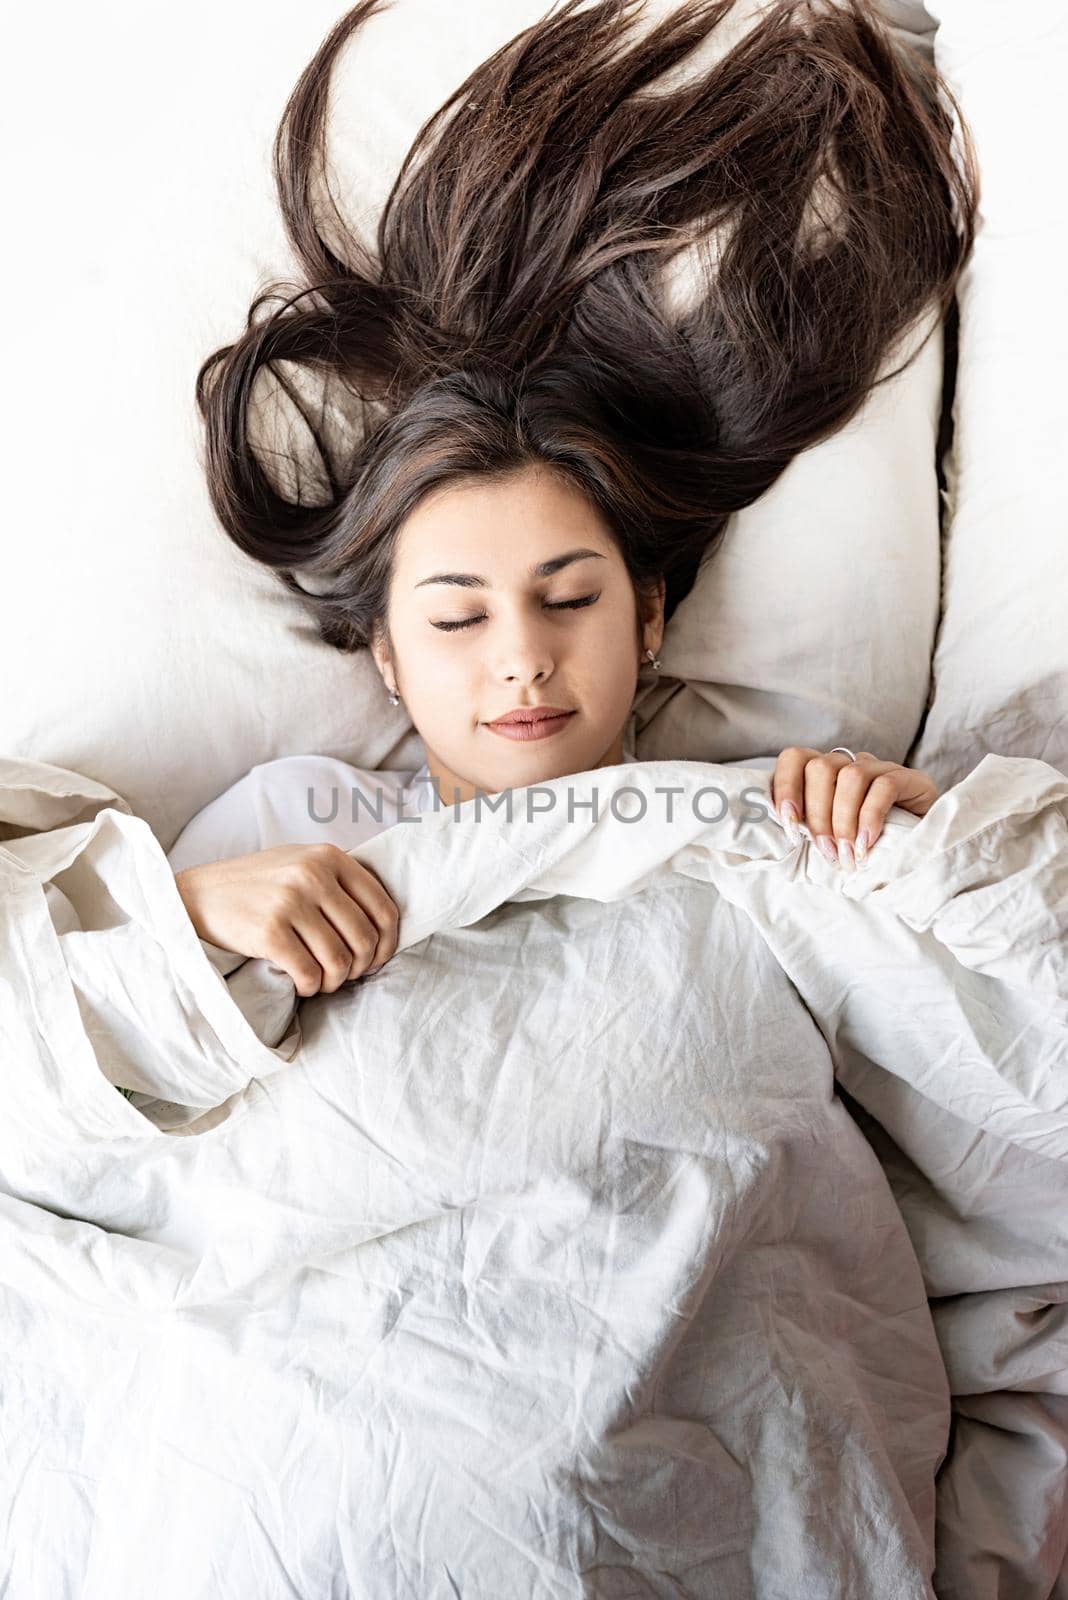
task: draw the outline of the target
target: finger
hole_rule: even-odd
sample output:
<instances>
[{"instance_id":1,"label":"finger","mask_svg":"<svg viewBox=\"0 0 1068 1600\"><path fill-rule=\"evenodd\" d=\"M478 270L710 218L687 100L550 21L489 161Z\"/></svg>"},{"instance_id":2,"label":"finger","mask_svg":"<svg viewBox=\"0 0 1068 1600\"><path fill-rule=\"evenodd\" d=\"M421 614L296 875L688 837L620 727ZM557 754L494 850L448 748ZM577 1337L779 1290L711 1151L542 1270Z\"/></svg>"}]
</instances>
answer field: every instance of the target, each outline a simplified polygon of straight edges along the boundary
<instances>
[{"instance_id":1,"label":"finger","mask_svg":"<svg viewBox=\"0 0 1068 1600\"><path fill-rule=\"evenodd\" d=\"M849 764L849 758L839 753L821 753L807 763L805 770L805 814L807 823L818 847L830 863L838 865L838 854L833 837L832 815L834 796L840 770Z\"/></svg>"},{"instance_id":2,"label":"finger","mask_svg":"<svg viewBox=\"0 0 1068 1600\"><path fill-rule=\"evenodd\" d=\"M889 770L875 776L862 806L859 818L859 832L865 834L865 845L864 858L868 855L882 832L885 819L890 809L897 801L901 783L894 770Z\"/></svg>"},{"instance_id":3,"label":"finger","mask_svg":"<svg viewBox=\"0 0 1068 1600\"><path fill-rule=\"evenodd\" d=\"M298 995L305 998L313 996L319 992L323 977L321 965L293 928L288 927L272 930L265 942L263 954L266 959L286 972L294 983Z\"/></svg>"},{"instance_id":4,"label":"finger","mask_svg":"<svg viewBox=\"0 0 1068 1600\"><path fill-rule=\"evenodd\" d=\"M319 908L322 914L335 929L347 947L351 958L350 970L345 981L352 981L362 975L373 963L380 964L381 937L378 926L339 882L323 891Z\"/></svg>"},{"instance_id":5,"label":"finger","mask_svg":"<svg viewBox=\"0 0 1068 1600\"><path fill-rule=\"evenodd\" d=\"M868 831L861 821L864 805L873 783L880 776L896 774L901 770L895 763L883 761L866 751L862 751L839 772L832 809L832 823L840 866L851 871L857 863L866 860L870 842Z\"/></svg>"},{"instance_id":6,"label":"finger","mask_svg":"<svg viewBox=\"0 0 1068 1600\"><path fill-rule=\"evenodd\" d=\"M321 970L321 980L318 993L334 993L348 977L353 963L353 953L331 923L318 909L313 909L294 922L295 932L305 944Z\"/></svg>"},{"instance_id":7,"label":"finger","mask_svg":"<svg viewBox=\"0 0 1068 1600\"><path fill-rule=\"evenodd\" d=\"M840 776L833 819L841 860L850 866L864 862L878 832L873 833L866 819L873 817L875 828L880 829L887 805L880 816L880 797L886 786L880 786L874 805L869 804L868 797L875 779L899 774L901 769L897 764L879 759L870 752L858 752L854 768L845 769ZM840 821L837 809L840 797L842 806L842 816ZM851 776L855 768L861 775L854 780ZM843 843L848 843L851 849L843 849Z\"/></svg>"},{"instance_id":8,"label":"finger","mask_svg":"<svg viewBox=\"0 0 1068 1600\"><path fill-rule=\"evenodd\" d=\"M771 791L774 808L787 830L792 844L798 840L790 834L790 824L805 822L805 783L804 778L806 763L821 752L805 747L786 747L779 756L772 776Z\"/></svg>"},{"instance_id":9,"label":"finger","mask_svg":"<svg viewBox=\"0 0 1068 1600\"><path fill-rule=\"evenodd\" d=\"M858 753L857 759L846 764L838 773L832 807L831 821L840 865L850 871L855 865L855 849L862 805L872 782L872 758L864 758L862 753Z\"/></svg>"},{"instance_id":10,"label":"finger","mask_svg":"<svg viewBox=\"0 0 1068 1600\"><path fill-rule=\"evenodd\" d=\"M372 871L350 856L346 855L338 864L337 877L346 893L359 905L376 929L378 940L374 961L376 967L385 964L396 952L399 935L400 916L399 909L386 888Z\"/></svg>"}]
</instances>

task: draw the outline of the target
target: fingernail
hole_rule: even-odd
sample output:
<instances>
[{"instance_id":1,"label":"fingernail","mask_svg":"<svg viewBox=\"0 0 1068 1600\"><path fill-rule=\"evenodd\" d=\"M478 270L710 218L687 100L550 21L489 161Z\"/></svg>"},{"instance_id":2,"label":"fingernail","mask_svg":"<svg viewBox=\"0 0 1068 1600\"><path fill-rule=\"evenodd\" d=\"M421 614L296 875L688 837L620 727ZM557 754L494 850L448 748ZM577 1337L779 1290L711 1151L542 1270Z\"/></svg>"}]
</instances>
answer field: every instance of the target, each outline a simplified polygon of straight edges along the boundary
<instances>
[{"instance_id":1,"label":"fingernail","mask_svg":"<svg viewBox=\"0 0 1068 1600\"><path fill-rule=\"evenodd\" d=\"M801 836L797 824L798 812L796 807L792 801L784 801L780 809L780 817L790 845L794 846L798 844Z\"/></svg>"},{"instance_id":2,"label":"fingernail","mask_svg":"<svg viewBox=\"0 0 1068 1600\"><path fill-rule=\"evenodd\" d=\"M838 855L841 866L847 870L854 871L855 864L853 848L850 841L843 839L838 842Z\"/></svg>"},{"instance_id":3,"label":"fingernail","mask_svg":"<svg viewBox=\"0 0 1068 1600\"><path fill-rule=\"evenodd\" d=\"M817 846L831 865L838 866L838 858L833 839L827 835L817 835L816 840Z\"/></svg>"},{"instance_id":4,"label":"fingernail","mask_svg":"<svg viewBox=\"0 0 1068 1600\"><path fill-rule=\"evenodd\" d=\"M863 863L867 857L868 836L866 830L861 830L857 837L855 854L857 863Z\"/></svg>"}]
</instances>

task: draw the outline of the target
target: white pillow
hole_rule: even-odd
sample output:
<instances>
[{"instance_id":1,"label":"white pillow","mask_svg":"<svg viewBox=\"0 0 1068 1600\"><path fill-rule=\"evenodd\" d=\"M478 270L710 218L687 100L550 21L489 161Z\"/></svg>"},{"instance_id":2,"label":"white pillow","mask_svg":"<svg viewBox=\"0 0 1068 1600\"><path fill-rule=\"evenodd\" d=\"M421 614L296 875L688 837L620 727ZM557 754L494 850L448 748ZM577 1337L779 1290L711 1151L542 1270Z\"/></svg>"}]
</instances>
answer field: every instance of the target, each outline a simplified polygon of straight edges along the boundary
<instances>
[{"instance_id":1,"label":"white pillow","mask_svg":"<svg viewBox=\"0 0 1068 1600\"><path fill-rule=\"evenodd\" d=\"M294 596L232 548L215 521L204 485L193 385L199 361L241 329L254 291L293 270L270 177L269 147L289 89L344 7L335 0L189 2L177 26L123 0L105 0L91 8L67 8L58 34L46 9L18 7L5 26L10 59L49 62L47 114L41 115L39 74L10 74L8 122L37 128L31 159L9 163L8 208L33 246L29 278L9 264L8 389L19 401L11 424L1 644L0 755L31 757L83 773L118 790L168 848L191 816L259 762L313 751L367 767L416 768L426 754L402 706L392 709L368 655L342 656L318 640ZM768 497L740 518L713 576L673 619L663 651L664 672L693 678L690 689L642 679L638 754L713 759L773 754L787 742L856 743L892 756L903 750L923 711L937 596L937 515L933 447L940 379L935 339L919 363L839 436L795 462ZM418 125L478 61L546 11L542 0L465 0L443 16L440 0L400 0L371 19L338 69L335 144L359 224L370 229Z\"/></svg>"},{"instance_id":2,"label":"white pillow","mask_svg":"<svg viewBox=\"0 0 1068 1600\"><path fill-rule=\"evenodd\" d=\"M936 322L930 338L910 367L873 390L855 419L829 439L798 455L770 490L730 521L723 542L667 625L659 674L646 670L636 701L636 750L643 759L737 760L756 755L775 755L788 744L870 750L884 760L903 760L925 710L939 602L939 530L936 452L942 381L943 328L932 313L882 368L889 372Z\"/></svg>"},{"instance_id":3,"label":"white pillow","mask_svg":"<svg viewBox=\"0 0 1068 1600\"><path fill-rule=\"evenodd\" d=\"M402 707L392 709L370 657L341 655L317 639L296 600L230 544L214 519L205 488L193 387L199 361L241 329L257 283L292 269L268 170L269 140L295 78L339 13L337 0L219 4L191 0L178 21L120 0L64 9L61 29L40 8L20 7L4 23L10 61L49 62L46 78L29 71L8 74L6 115L37 129L27 159L9 162L7 198L31 251L4 251L9 306L7 391L19 401L8 430L9 466L3 561L4 626L0 638L0 754L28 756L86 774L118 790L168 847L193 813L263 759L312 750L371 765L419 765L423 750Z\"/></svg>"},{"instance_id":4,"label":"white pillow","mask_svg":"<svg viewBox=\"0 0 1068 1600\"><path fill-rule=\"evenodd\" d=\"M975 248L959 287L960 329L953 440L946 462L948 516L943 619L937 643L933 702L913 759L945 787L959 780L988 753L1039 758L1068 773L1068 322L1064 309L1063 276L1068 255L1068 220L1064 200L1064 82L1068 61L1068 13L1061 0L1034 0L1012 17L1001 0L929 0L941 23L935 37L936 62L958 96L975 137L981 172L980 222Z\"/></svg>"}]
</instances>

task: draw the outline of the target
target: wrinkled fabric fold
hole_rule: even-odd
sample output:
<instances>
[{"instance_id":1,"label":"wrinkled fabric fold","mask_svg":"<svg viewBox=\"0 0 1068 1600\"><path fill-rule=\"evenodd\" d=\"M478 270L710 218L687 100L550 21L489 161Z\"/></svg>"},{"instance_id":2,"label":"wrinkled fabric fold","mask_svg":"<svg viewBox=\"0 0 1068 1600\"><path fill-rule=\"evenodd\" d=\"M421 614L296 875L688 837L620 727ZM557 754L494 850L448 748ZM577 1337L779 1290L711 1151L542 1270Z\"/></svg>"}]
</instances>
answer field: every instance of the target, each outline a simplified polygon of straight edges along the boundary
<instances>
[{"instance_id":1,"label":"wrinkled fabric fold","mask_svg":"<svg viewBox=\"0 0 1068 1600\"><path fill-rule=\"evenodd\" d=\"M894 809L867 865L846 876L768 815L769 774L696 762L631 763L514 792L512 814L459 806L394 827L357 850L402 907L398 953L378 974L299 1005L286 974L254 959L223 979L190 925L165 857L145 824L87 785L7 763L9 836L0 846L0 1033L6 1064L0 1122L0 1280L6 1285L3 1491L17 1600L43 1527L64 1527L64 1583L90 1598L182 1578L182 1598L230 1589L270 1596L342 1586L378 1593L483 1593L599 1593L613 1570L693 1596L928 1596L937 1593L936 1541L961 1570L1010 1525L1032 1575L1058 1557L1054 1499L1066 1238L1065 779L1043 762L989 756L921 820ZM976 1422L977 1396L1002 1407L1028 1402L1033 1464L1034 1501L1009 1477L999 1494L992 1432ZM42 1407L51 1421L47 1464L35 1445ZM235 1543L234 1522L252 1507L253 1536ZM968 1423L951 1449L950 1401ZM136 1078L134 1104L112 1087Z\"/></svg>"}]
</instances>

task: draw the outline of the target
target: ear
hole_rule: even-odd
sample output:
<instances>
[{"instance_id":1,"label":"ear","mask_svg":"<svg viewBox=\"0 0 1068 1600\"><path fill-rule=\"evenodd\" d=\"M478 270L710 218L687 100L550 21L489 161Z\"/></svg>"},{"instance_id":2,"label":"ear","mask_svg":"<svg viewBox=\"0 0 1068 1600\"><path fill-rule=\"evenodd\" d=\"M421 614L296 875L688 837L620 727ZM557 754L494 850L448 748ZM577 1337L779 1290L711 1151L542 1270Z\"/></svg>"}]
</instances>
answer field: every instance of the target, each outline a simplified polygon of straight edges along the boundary
<instances>
[{"instance_id":1,"label":"ear","mask_svg":"<svg viewBox=\"0 0 1068 1600\"><path fill-rule=\"evenodd\" d=\"M384 682L388 685L390 679L391 657L384 629L375 629L374 634L369 644L369 648Z\"/></svg>"},{"instance_id":2,"label":"ear","mask_svg":"<svg viewBox=\"0 0 1068 1600\"><path fill-rule=\"evenodd\" d=\"M655 589L643 603L643 648L651 648L658 655L664 634L664 609L666 594L666 581L661 577L658 581Z\"/></svg>"}]
</instances>

